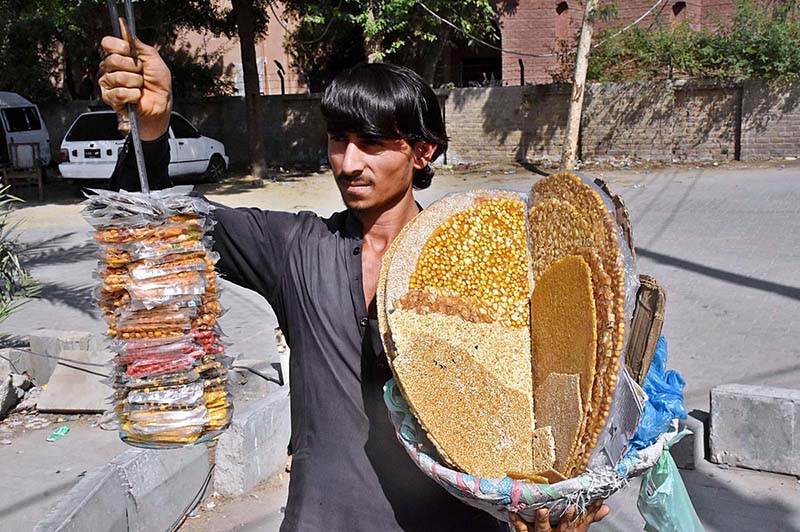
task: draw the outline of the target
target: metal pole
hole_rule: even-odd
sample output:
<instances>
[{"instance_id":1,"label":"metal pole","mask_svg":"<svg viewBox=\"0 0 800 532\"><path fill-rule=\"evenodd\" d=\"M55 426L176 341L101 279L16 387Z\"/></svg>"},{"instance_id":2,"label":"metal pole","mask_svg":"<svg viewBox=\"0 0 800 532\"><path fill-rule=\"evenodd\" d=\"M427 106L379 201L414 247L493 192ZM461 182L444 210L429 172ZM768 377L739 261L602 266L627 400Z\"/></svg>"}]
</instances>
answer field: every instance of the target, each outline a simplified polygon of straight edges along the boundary
<instances>
[{"instance_id":1,"label":"metal pole","mask_svg":"<svg viewBox=\"0 0 800 532\"><path fill-rule=\"evenodd\" d=\"M143 154L135 104L127 104L128 116L130 124L130 134L133 145L138 174L140 182L141 191L146 194L150 192ZM135 18L131 0L124 0L128 38L132 57L136 62L137 56L135 45L136 33ZM107 2L112 28L116 37L122 38L122 33L117 9L115 0L108 0ZM124 120L120 120L120 129L124 131L126 125Z\"/></svg>"}]
</instances>

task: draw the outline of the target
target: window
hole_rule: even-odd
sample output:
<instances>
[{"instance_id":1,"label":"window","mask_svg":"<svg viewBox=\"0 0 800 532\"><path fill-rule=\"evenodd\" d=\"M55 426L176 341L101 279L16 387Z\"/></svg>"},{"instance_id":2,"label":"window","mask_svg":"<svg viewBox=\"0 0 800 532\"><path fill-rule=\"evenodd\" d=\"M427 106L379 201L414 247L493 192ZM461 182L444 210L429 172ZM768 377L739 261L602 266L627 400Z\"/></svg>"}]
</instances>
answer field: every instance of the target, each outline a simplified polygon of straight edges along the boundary
<instances>
[{"instance_id":1,"label":"window","mask_svg":"<svg viewBox=\"0 0 800 532\"><path fill-rule=\"evenodd\" d=\"M672 7L673 19L677 22L684 20L686 8L686 2L682 1L677 1Z\"/></svg>"},{"instance_id":2,"label":"window","mask_svg":"<svg viewBox=\"0 0 800 532\"><path fill-rule=\"evenodd\" d=\"M41 130L41 122L37 110L33 107L22 107L18 108L7 108L2 111L10 133L37 130Z\"/></svg>"},{"instance_id":3,"label":"window","mask_svg":"<svg viewBox=\"0 0 800 532\"><path fill-rule=\"evenodd\" d=\"M124 135L119 130L117 116L115 113L95 113L93 114L86 114L79 117L70 129L65 139L67 141L75 141L79 142L92 141L103 141L124 140Z\"/></svg>"},{"instance_id":4,"label":"window","mask_svg":"<svg viewBox=\"0 0 800 532\"><path fill-rule=\"evenodd\" d=\"M179 115L173 114L171 115L170 124L175 138L196 138L201 137L199 133L189 122Z\"/></svg>"},{"instance_id":5,"label":"window","mask_svg":"<svg viewBox=\"0 0 800 532\"><path fill-rule=\"evenodd\" d=\"M570 16L569 7L567 2L559 2L556 7L556 39L560 41L568 39L570 31Z\"/></svg>"}]
</instances>

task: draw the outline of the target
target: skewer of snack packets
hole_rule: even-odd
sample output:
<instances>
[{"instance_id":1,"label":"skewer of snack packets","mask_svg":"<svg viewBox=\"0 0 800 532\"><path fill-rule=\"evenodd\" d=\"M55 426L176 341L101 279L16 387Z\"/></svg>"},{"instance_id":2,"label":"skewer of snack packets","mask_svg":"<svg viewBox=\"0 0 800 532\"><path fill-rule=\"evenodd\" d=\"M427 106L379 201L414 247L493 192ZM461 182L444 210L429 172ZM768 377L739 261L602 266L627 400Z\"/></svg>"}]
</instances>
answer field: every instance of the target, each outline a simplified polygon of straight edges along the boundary
<instances>
[{"instance_id":1,"label":"skewer of snack packets","mask_svg":"<svg viewBox=\"0 0 800 532\"><path fill-rule=\"evenodd\" d=\"M109 382L115 390L105 421L118 428L121 439L131 445L150 448L171 448L215 439L230 423L233 410L231 397L226 388L228 360L217 319L223 314L214 266L219 257L212 251L210 205L201 198L189 196L192 187L176 187L150 193L92 190L84 204L83 215L94 229L93 238L99 249L95 299L105 318L110 349L115 353Z\"/></svg>"}]
</instances>

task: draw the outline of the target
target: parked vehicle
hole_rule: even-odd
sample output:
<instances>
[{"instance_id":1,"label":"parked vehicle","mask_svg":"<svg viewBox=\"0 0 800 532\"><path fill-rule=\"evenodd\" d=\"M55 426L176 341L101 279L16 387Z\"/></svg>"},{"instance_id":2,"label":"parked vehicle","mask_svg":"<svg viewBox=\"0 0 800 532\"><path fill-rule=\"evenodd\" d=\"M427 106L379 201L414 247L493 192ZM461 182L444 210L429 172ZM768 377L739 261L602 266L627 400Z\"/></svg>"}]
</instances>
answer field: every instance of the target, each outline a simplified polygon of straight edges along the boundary
<instances>
[{"instance_id":1,"label":"parked vehicle","mask_svg":"<svg viewBox=\"0 0 800 532\"><path fill-rule=\"evenodd\" d=\"M38 164L45 166L49 164L51 159L49 133L42 119L37 106L18 94L9 92L0 92L0 166L11 163L11 151L9 146L15 144L27 144L32 143L38 145Z\"/></svg>"},{"instance_id":2,"label":"parked vehicle","mask_svg":"<svg viewBox=\"0 0 800 532\"><path fill-rule=\"evenodd\" d=\"M59 170L63 178L73 180L107 180L111 177L124 141L124 136L118 129L118 123L116 113L112 111L97 111L81 114L70 127L61 145ZM220 181L225 175L229 161L224 145L217 140L201 135L195 127L178 113L171 113L169 132L170 156L169 173L172 177L186 175L199 174L209 181Z\"/></svg>"}]
</instances>

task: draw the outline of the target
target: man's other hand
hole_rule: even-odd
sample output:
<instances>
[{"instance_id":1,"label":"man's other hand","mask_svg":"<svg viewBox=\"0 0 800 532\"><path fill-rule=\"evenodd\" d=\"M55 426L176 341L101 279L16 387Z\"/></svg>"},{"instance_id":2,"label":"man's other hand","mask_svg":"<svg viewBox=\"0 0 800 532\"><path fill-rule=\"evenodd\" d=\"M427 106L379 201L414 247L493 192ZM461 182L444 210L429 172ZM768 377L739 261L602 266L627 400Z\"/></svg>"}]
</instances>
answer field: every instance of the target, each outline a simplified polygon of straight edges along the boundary
<instances>
[{"instance_id":1,"label":"man's other hand","mask_svg":"<svg viewBox=\"0 0 800 532\"><path fill-rule=\"evenodd\" d=\"M599 522L609 514L610 508L599 500L592 503L587 509L586 513L575 522L576 511L574 507L570 507L566 512L557 526L553 529L550 524L550 518L548 508L543 508L536 511L534 523L527 523L520 518L516 513L511 513L510 518L515 532L586 532L592 523Z\"/></svg>"},{"instance_id":2,"label":"man's other hand","mask_svg":"<svg viewBox=\"0 0 800 532\"><path fill-rule=\"evenodd\" d=\"M101 46L106 56L99 66L102 76L99 81L102 99L118 113L124 113L126 104L136 104L138 123L142 140L154 140L166 132L169 124L172 101L171 74L168 68L154 47L135 40L137 59L132 59L130 46L127 40L106 36L101 40ZM123 24L123 36L127 36L127 31Z\"/></svg>"}]
</instances>

